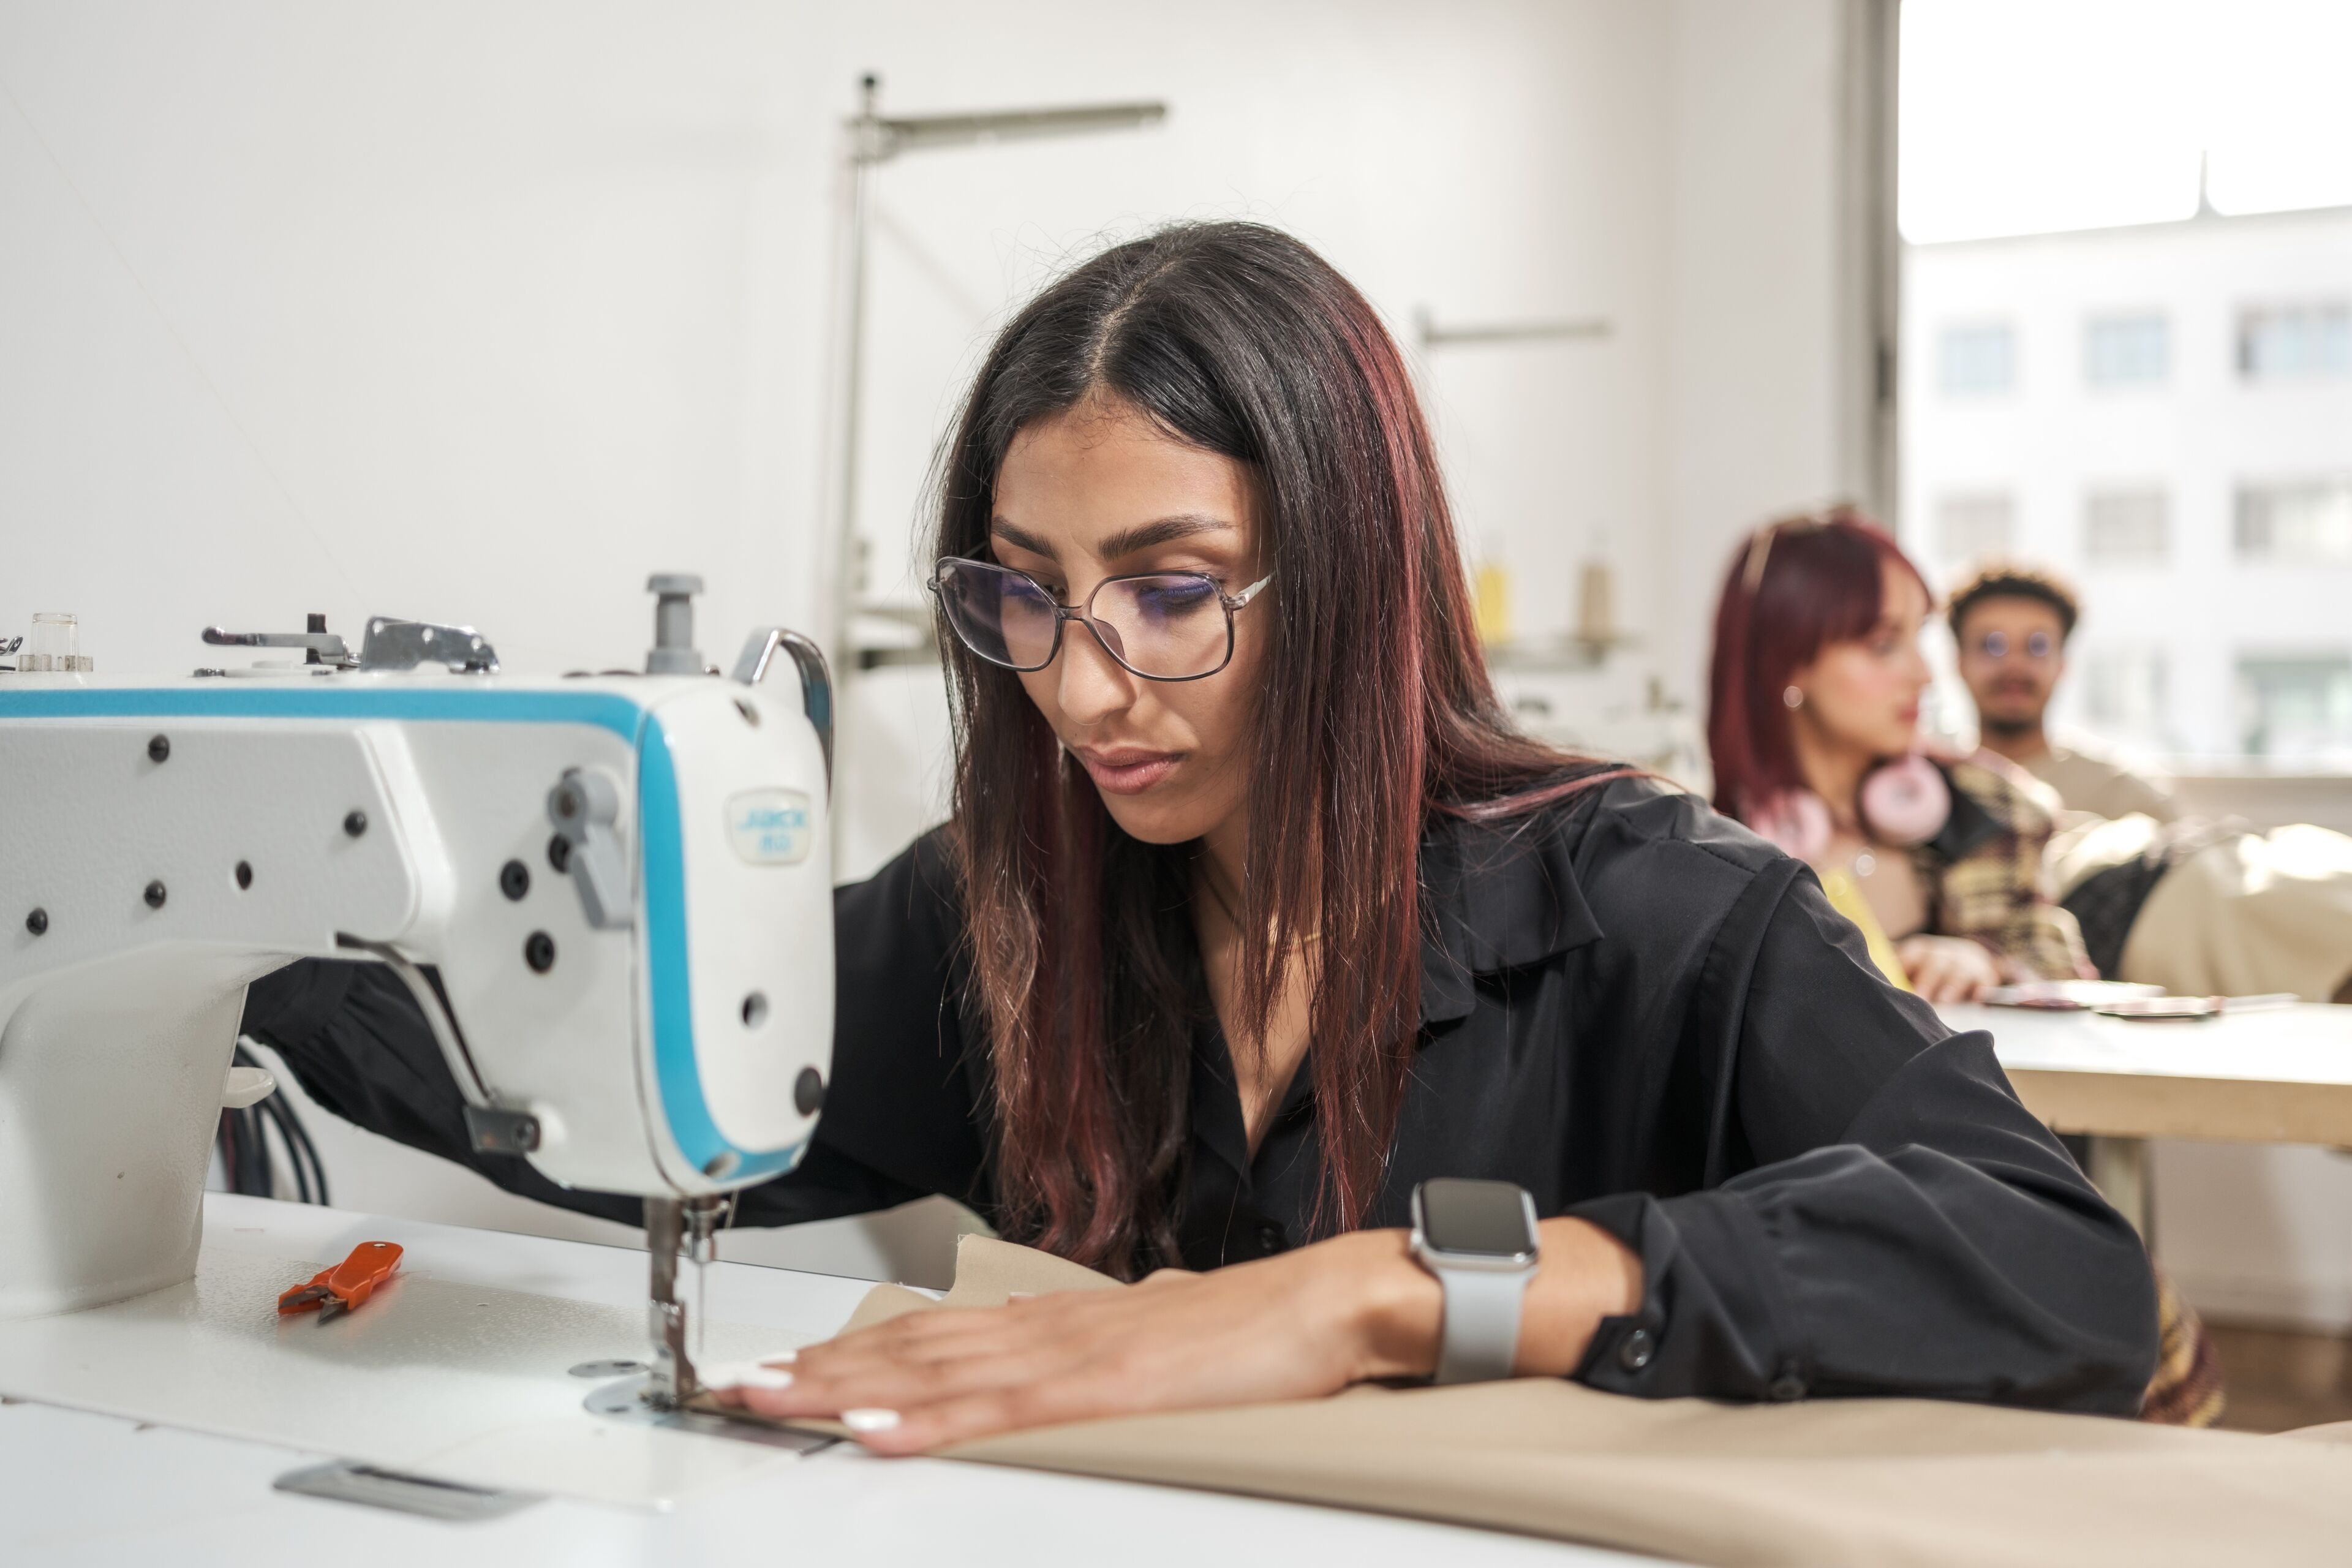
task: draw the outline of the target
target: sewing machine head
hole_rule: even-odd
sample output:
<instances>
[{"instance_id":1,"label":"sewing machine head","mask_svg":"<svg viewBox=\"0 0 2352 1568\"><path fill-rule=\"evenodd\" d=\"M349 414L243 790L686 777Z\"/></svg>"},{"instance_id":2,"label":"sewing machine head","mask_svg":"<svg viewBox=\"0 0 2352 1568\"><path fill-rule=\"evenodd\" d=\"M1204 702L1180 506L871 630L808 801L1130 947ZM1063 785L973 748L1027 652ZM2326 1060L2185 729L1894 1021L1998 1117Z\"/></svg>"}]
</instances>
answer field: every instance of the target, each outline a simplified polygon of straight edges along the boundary
<instances>
[{"instance_id":1,"label":"sewing machine head","mask_svg":"<svg viewBox=\"0 0 2352 1568\"><path fill-rule=\"evenodd\" d=\"M356 658L318 624L300 635L206 634L215 645L292 647L305 659L262 672L133 684L82 675L0 677L0 1314L5 1318L75 1310L186 1280L194 1267L205 1173L247 982L299 956L357 958L393 964L425 1012L463 1095L476 1146L516 1153L569 1187L646 1195L659 1215L792 1169L808 1144L831 1062L833 971L827 797L831 696L815 646L782 630L755 633L731 679L713 679L691 647L689 579L656 579L658 635L646 676L551 680L501 679L489 644L467 628L376 620ZM762 681L780 651L801 680Z\"/></svg>"}]
</instances>

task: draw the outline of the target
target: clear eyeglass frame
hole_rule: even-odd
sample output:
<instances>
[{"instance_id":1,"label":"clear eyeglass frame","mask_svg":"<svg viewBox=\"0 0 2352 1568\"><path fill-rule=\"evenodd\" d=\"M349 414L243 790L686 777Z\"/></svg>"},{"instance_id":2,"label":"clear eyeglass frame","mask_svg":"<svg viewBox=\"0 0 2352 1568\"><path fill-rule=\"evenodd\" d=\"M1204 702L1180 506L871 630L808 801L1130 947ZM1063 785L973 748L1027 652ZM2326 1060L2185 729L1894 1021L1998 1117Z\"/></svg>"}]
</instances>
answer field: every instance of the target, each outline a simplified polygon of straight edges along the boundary
<instances>
[{"instance_id":1,"label":"clear eyeglass frame","mask_svg":"<svg viewBox=\"0 0 2352 1568\"><path fill-rule=\"evenodd\" d=\"M1032 673L1048 668L1060 652L1066 626L1072 621L1082 623L1113 660L1137 678L1166 683L1179 683L1205 679L1222 672L1231 662L1235 644L1233 618L1275 580L1272 573L1230 595L1208 574L1188 571L1125 574L1106 578L1095 585L1083 606L1064 605L1028 574L999 563L969 557L941 557L925 587L949 605L942 584L949 572L973 567L1019 579L1034 590L1055 617L1053 639L1044 658L1032 665L1017 663L989 654L963 629L950 607L944 616L959 640L971 653L989 663L1019 673ZM1124 583L1167 578L1185 578L1205 584L1215 595L1225 618L1225 649L1213 668L1185 675L1161 675L1135 667L1120 650L1118 636L1106 637L1093 614L1094 604L1105 589Z\"/></svg>"}]
</instances>

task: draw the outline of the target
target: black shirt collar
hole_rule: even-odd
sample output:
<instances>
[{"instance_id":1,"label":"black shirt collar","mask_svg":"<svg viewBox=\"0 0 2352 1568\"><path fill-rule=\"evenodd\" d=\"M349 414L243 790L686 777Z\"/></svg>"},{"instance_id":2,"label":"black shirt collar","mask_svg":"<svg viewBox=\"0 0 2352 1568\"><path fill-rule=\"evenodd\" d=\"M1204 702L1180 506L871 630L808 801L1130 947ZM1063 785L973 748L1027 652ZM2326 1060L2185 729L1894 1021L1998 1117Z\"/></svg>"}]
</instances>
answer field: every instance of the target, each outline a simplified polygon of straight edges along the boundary
<instances>
[{"instance_id":1,"label":"black shirt collar","mask_svg":"<svg viewBox=\"0 0 2352 1568\"><path fill-rule=\"evenodd\" d=\"M1423 834L1420 858L1423 926L1422 1019L1424 1026L1459 1020L1473 1011L1475 977L1539 962L1599 939L1602 933L1579 888L1571 856L1575 834L1564 830L1570 816L1582 816L1572 805L1494 823L1435 816Z\"/></svg>"},{"instance_id":2,"label":"black shirt collar","mask_svg":"<svg viewBox=\"0 0 2352 1568\"><path fill-rule=\"evenodd\" d=\"M1571 858L1576 834L1566 829L1573 805L1500 822L1483 823L1437 816L1424 831L1420 850L1423 926L1422 1026L1456 1023L1474 1011L1475 977L1530 964L1599 939L1602 933L1579 888ZM1252 1168L1227 1044L1213 1018L1202 1020L1196 1031L1192 1099L1194 1133L1202 1144L1239 1174ZM1311 1081L1304 1059L1276 1117L1276 1128L1311 1112Z\"/></svg>"}]
</instances>

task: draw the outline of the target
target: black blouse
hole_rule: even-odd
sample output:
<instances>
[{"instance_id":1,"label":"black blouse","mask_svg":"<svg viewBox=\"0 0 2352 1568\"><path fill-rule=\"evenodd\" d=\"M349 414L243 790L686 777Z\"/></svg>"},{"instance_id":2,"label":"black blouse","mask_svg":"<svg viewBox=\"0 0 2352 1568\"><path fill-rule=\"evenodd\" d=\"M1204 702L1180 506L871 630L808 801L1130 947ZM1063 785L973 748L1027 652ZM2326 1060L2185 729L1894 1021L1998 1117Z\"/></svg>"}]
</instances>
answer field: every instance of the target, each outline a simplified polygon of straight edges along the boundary
<instances>
[{"instance_id":1,"label":"black blouse","mask_svg":"<svg viewBox=\"0 0 2352 1568\"><path fill-rule=\"evenodd\" d=\"M1433 1175L1506 1179L1529 1190L1542 1215L1578 1215L1613 1234L1643 1258L1647 1288L1638 1310L1602 1324L1578 1377L1623 1394L1786 1400L1811 1394L1907 1394L2133 1415L2156 1362L2157 1310L2148 1263L2137 1236L2013 1095L1984 1032L1954 1035L1924 1003L1886 984L1807 870L1689 796L1626 780L1533 818L1491 826L1437 819L1423 840L1423 1032L1372 1226L1404 1226L1412 1187ZM782 1224L863 1212L939 1193L993 1213L979 1041L970 1037L953 883L936 833L836 899L837 1026L833 1079L810 1155L797 1172L747 1193L738 1223ZM329 1110L552 1203L635 1222L635 1201L557 1188L520 1160L469 1152L457 1093L413 1002L380 966L310 961L255 984L245 1019ZM1252 1158L1225 1043L1213 1023L1199 1031L1179 1237L1189 1266L1208 1268L1307 1241L1319 1168L1308 1076L1302 1069Z\"/></svg>"}]
</instances>

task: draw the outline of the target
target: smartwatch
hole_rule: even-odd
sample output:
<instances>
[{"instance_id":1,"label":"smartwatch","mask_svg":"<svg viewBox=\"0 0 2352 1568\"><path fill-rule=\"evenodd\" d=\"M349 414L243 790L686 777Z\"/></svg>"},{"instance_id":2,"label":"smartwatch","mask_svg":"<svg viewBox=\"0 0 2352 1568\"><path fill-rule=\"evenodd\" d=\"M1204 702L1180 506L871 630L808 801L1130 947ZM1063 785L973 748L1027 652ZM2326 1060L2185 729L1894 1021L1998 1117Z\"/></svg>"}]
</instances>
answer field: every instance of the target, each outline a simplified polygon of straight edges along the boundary
<instances>
[{"instance_id":1,"label":"smartwatch","mask_svg":"<svg viewBox=\"0 0 2352 1568\"><path fill-rule=\"evenodd\" d=\"M1537 1271L1538 1258L1538 1219L1532 1196L1523 1188L1504 1182L1439 1177L1420 1184L1412 1193L1411 1249L1415 1259L1439 1280L1443 1292L1443 1326L1435 1384L1501 1380L1513 1374L1524 1291Z\"/></svg>"}]
</instances>

